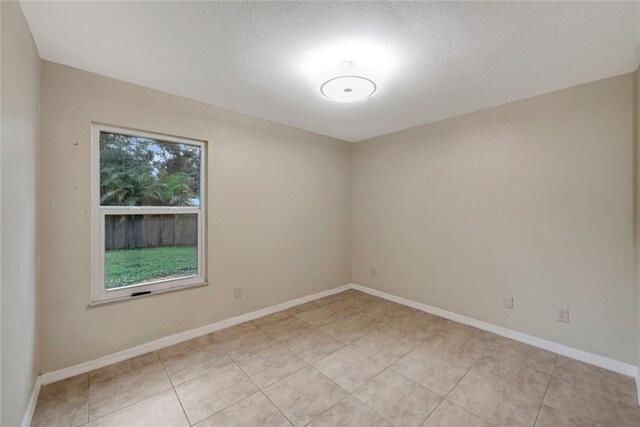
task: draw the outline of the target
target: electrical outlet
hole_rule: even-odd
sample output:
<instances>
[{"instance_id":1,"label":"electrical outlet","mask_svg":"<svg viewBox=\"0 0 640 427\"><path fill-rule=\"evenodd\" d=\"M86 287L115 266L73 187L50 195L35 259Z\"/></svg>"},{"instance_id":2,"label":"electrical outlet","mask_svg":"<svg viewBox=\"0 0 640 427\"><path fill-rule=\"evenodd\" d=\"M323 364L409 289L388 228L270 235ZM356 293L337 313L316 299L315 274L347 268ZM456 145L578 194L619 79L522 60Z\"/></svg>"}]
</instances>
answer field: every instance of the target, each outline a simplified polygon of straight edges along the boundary
<instances>
[{"instance_id":1,"label":"electrical outlet","mask_svg":"<svg viewBox=\"0 0 640 427\"><path fill-rule=\"evenodd\" d=\"M557 310L557 321L568 323L569 321L569 309L565 307L558 307Z\"/></svg>"},{"instance_id":2,"label":"electrical outlet","mask_svg":"<svg viewBox=\"0 0 640 427\"><path fill-rule=\"evenodd\" d=\"M513 309L513 297L509 296L505 296L504 298L503 296L503 307L510 309Z\"/></svg>"},{"instance_id":3,"label":"electrical outlet","mask_svg":"<svg viewBox=\"0 0 640 427\"><path fill-rule=\"evenodd\" d=\"M234 288L234 296L237 300L237 298L241 298L243 295L243 290L242 286L238 286Z\"/></svg>"},{"instance_id":4,"label":"electrical outlet","mask_svg":"<svg viewBox=\"0 0 640 427\"><path fill-rule=\"evenodd\" d=\"M371 267L370 272L371 276L376 276L376 269L373 267Z\"/></svg>"}]
</instances>

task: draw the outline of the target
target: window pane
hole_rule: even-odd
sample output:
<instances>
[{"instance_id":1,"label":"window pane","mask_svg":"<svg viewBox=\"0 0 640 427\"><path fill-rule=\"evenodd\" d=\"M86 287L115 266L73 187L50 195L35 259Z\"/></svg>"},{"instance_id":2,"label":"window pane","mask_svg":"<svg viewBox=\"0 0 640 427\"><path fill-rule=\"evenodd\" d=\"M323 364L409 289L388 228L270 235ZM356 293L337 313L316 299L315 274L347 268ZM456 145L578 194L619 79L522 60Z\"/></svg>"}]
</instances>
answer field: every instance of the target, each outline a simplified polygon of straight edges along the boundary
<instances>
[{"instance_id":1,"label":"window pane","mask_svg":"<svg viewBox=\"0 0 640 427\"><path fill-rule=\"evenodd\" d=\"M166 142L145 138L105 132L100 132L100 202L102 206L200 206L200 180L201 150L199 146L179 143Z\"/></svg>"},{"instance_id":2,"label":"window pane","mask_svg":"<svg viewBox=\"0 0 640 427\"><path fill-rule=\"evenodd\" d=\"M105 289L112 289L134 285L147 284L154 281L194 276L198 274L198 214L163 214L159 215L105 215Z\"/></svg>"}]
</instances>

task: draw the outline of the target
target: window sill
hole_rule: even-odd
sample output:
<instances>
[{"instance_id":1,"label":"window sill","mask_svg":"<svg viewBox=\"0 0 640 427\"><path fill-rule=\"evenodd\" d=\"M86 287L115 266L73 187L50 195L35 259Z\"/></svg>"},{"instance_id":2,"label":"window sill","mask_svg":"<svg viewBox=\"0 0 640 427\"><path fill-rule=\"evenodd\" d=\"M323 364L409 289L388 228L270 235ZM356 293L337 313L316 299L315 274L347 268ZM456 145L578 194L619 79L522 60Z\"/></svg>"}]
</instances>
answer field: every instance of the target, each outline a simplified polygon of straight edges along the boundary
<instances>
[{"instance_id":1,"label":"window sill","mask_svg":"<svg viewBox=\"0 0 640 427\"><path fill-rule=\"evenodd\" d=\"M96 301L93 301L88 304L88 308L100 306L107 304L115 303L133 300L137 300L143 298L166 293L185 290L195 288L203 287L209 285L208 281L178 287L155 291L146 294L134 296L130 295L116 298Z\"/></svg>"}]
</instances>

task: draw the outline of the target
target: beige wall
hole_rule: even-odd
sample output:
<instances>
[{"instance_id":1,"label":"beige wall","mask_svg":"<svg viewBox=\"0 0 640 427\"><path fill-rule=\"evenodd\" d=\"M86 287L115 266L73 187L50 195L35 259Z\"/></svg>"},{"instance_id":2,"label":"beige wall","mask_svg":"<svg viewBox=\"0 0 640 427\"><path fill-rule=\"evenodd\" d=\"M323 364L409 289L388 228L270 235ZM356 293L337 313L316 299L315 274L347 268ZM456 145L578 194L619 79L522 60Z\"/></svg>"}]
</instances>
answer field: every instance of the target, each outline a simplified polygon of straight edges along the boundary
<instances>
[{"instance_id":1,"label":"beige wall","mask_svg":"<svg viewBox=\"0 0 640 427\"><path fill-rule=\"evenodd\" d=\"M638 370L637 377L637 382L639 393L638 399L640 404L640 169L640 79L640 65L638 69L635 73L635 125L635 166L634 170L635 174L635 220L636 232L635 236L636 262L637 307L638 318L637 341L637 366Z\"/></svg>"},{"instance_id":2,"label":"beige wall","mask_svg":"<svg viewBox=\"0 0 640 427\"><path fill-rule=\"evenodd\" d=\"M633 74L626 74L357 143L352 152L353 170L353 282L629 363L635 363L637 347L633 339L637 332L637 290L634 282L633 199ZM570 324L555 321L556 306L570 307ZM514 310L502 308L502 296L514 296ZM371 276L371 266L376 268L376 277Z\"/></svg>"},{"instance_id":3,"label":"beige wall","mask_svg":"<svg viewBox=\"0 0 640 427\"><path fill-rule=\"evenodd\" d=\"M1 378L0 425L10 427L20 425L37 375L37 279L36 239L37 150L40 86L40 59L23 15L17 2L4 2L0 4L1 22L1 147L0 151L1 187L1 297Z\"/></svg>"},{"instance_id":4,"label":"beige wall","mask_svg":"<svg viewBox=\"0 0 640 427\"><path fill-rule=\"evenodd\" d=\"M41 371L49 372L159 338L351 281L633 364L639 351L628 337L638 333L638 290L634 285L633 228L633 132L634 74L615 77L357 143L354 145L63 66L47 62L43 63L41 201ZM209 286L91 308L86 307L90 299L90 121L95 121L209 141ZM571 309L571 322L565 325L554 320L558 305ZM501 307L503 295L515 296L515 310ZM235 301L232 294L234 285L244 285L245 297Z\"/></svg>"},{"instance_id":5,"label":"beige wall","mask_svg":"<svg viewBox=\"0 0 640 427\"><path fill-rule=\"evenodd\" d=\"M41 153L41 371L46 372L70 366L156 339L254 310L349 283L351 270L350 252L351 220L350 145L344 142L56 64L43 62ZM90 297L90 177L90 126L93 121L208 141L208 172L208 252L209 286L88 308ZM233 286L243 285L245 297L233 299Z\"/></svg>"}]
</instances>

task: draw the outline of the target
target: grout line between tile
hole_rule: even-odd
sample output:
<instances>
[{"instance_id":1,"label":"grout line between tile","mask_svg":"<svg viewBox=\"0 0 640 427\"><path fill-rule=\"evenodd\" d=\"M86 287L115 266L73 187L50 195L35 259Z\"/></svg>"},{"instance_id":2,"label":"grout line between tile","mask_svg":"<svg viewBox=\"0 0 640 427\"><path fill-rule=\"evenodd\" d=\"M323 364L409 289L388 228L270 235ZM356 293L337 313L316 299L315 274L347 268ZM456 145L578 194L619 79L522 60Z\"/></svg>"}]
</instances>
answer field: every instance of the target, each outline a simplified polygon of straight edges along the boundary
<instances>
[{"instance_id":1,"label":"grout line between tile","mask_svg":"<svg viewBox=\"0 0 640 427\"><path fill-rule=\"evenodd\" d=\"M559 356L558 356L554 365L554 367L548 381L546 389L541 401L540 406L536 415L536 417L534 421L534 427L537 423L542 407L544 404L545 399L550 385L551 380L552 380L556 370L559 358Z\"/></svg>"},{"instance_id":2,"label":"grout line between tile","mask_svg":"<svg viewBox=\"0 0 640 427\"><path fill-rule=\"evenodd\" d=\"M90 420L91 397L91 384L89 376L89 373L86 374L87 378L87 417L86 424L88 424Z\"/></svg>"},{"instance_id":3,"label":"grout line between tile","mask_svg":"<svg viewBox=\"0 0 640 427\"><path fill-rule=\"evenodd\" d=\"M443 401L446 400L454 404L454 402L448 400L448 397L451 393L469 373L479 360L485 355L488 350L490 346L490 344L474 362L467 370L467 371L454 386L450 389L448 393L444 396ZM492 425L493 424L479 415L474 413L471 411L461 407L463 409L475 416ZM455 405L458 406L460 405Z\"/></svg>"},{"instance_id":4,"label":"grout line between tile","mask_svg":"<svg viewBox=\"0 0 640 427\"><path fill-rule=\"evenodd\" d=\"M377 330L372 330L364 336L358 339L345 346L350 346L349 347L363 355L368 357L385 366L389 368L399 360L401 359L411 352L424 343L424 341L416 345L409 350L402 356L388 365L374 359L370 356L361 351L351 345L358 341L365 338L373 332L377 332L384 335L389 338L393 339L393 340L402 342L402 341L390 336L383 333ZM403 342L407 344L409 343Z\"/></svg>"},{"instance_id":5,"label":"grout line between tile","mask_svg":"<svg viewBox=\"0 0 640 427\"><path fill-rule=\"evenodd\" d=\"M472 415L473 416L478 418L484 421L490 425L493 426L495 426L495 424L481 417L476 414L457 404L447 399L443 399L443 403L445 400L449 403Z\"/></svg>"},{"instance_id":6,"label":"grout line between tile","mask_svg":"<svg viewBox=\"0 0 640 427\"><path fill-rule=\"evenodd\" d=\"M230 358L230 362L224 366L235 364L247 377L254 385L258 390L257 392L262 390L251 378L239 365L235 359L224 349L220 342L216 342L214 338L215 344ZM179 401L185 415L190 426L193 426L187 415L183 405L175 388L176 387L170 377L164 365L164 361L161 359L163 366L172 385L175 393ZM243 400L256 393L252 393L248 396L221 409L213 413L206 418L207 419ZM209 374L211 372L205 372L200 375L182 383L177 385L183 384ZM274 344L266 348L257 351L246 356L248 357L260 351L268 349L278 344L277 340ZM199 423L205 421L203 420L197 422ZM267 333L263 331L265 334Z\"/></svg>"},{"instance_id":7,"label":"grout line between tile","mask_svg":"<svg viewBox=\"0 0 640 427\"><path fill-rule=\"evenodd\" d=\"M305 426L310 424L314 422L316 420L320 418L326 413L330 411L337 405L344 400L352 396L349 394L343 398L339 400L327 409L320 414L314 419L309 422L310 423L305 424Z\"/></svg>"},{"instance_id":8,"label":"grout line between tile","mask_svg":"<svg viewBox=\"0 0 640 427\"><path fill-rule=\"evenodd\" d=\"M263 394L269 401L282 415L293 427L294 424L282 411L269 397L265 392L264 394L263 388L259 387L251 377L244 370L238 363L234 361L234 362L238 367L257 388L259 392ZM272 383L265 387L266 388L296 373L310 365L306 365L306 366L292 373L273 383ZM232 404L221 410L227 409ZM304 361L301 357L300 359ZM216 414L212 414L212 416Z\"/></svg>"},{"instance_id":9,"label":"grout line between tile","mask_svg":"<svg viewBox=\"0 0 640 427\"><path fill-rule=\"evenodd\" d=\"M163 368L171 386L171 387L135 401L110 412L104 414L99 417L92 420L90 416L90 405L89 407L91 396L91 384L88 377L89 373L87 373L88 389L88 396L87 400L88 412L87 417L88 419L87 424L91 422L112 414L121 410L132 406L140 402L144 401L148 399L156 396L173 388L173 384L167 372L161 359L158 356L158 360L162 363ZM127 375L134 371L141 369L152 364L148 364L129 372L114 376L111 379L117 378L122 376ZM98 382L99 383L109 380L103 380Z\"/></svg>"},{"instance_id":10,"label":"grout line between tile","mask_svg":"<svg viewBox=\"0 0 640 427\"><path fill-rule=\"evenodd\" d=\"M373 408L353 394L355 391L347 395L352 397L365 406L371 410L379 416L386 421L391 423L393 425L389 420Z\"/></svg>"},{"instance_id":11,"label":"grout line between tile","mask_svg":"<svg viewBox=\"0 0 640 427\"><path fill-rule=\"evenodd\" d=\"M295 426L295 425L284 413L271 399L261 388L259 391L280 413L291 425L291 426Z\"/></svg>"},{"instance_id":12,"label":"grout line between tile","mask_svg":"<svg viewBox=\"0 0 640 427\"><path fill-rule=\"evenodd\" d=\"M350 396L354 397L356 399L360 402L364 404L372 410L381 417L386 420L385 418L372 408L371 408L359 399L357 397L353 396L353 392L350 392L343 387L337 383L331 378L319 370L311 364L307 366L310 367L333 383L338 387L343 390L347 392L347 395L341 399L321 414L313 420L306 424L306 425L310 424L318 418L338 404L340 402ZM342 347L343 349L346 345ZM318 359L321 360L323 359Z\"/></svg>"},{"instance_id":13,"label":"grout line between tile","mask_svg":"<svg viewBox=\"0 0 640 427\"><path fill-rule=\"evenodd\" d=\"M188 416L181 400L178 395L176 390L175 385L169 374L165 365L165 360L163 360L160 356L159 358L162 364L166 374L172 386L173 391L178 401L189 426L193 426ZM159 352L158 355L159 357Z\"/></svg>"},{"instance_id":14,"label":"grout line between tile","mask_svg":"<svg viewBox=\"0 0 640 427\"><path fill-rule=\"evenodd\" d=\"M370 409L380 416L382 418L387 421L393 425L393 423L392 422L366 403L353 394L371 381L383 373L388 370L395 373L396 372L388 367L386 367L386 368L375 376L352 392L350 394L353 398L357 400ZM424 387L407 378L407 379L411 381L421 387L424 388ZM399 374L405 378L403 375ZM422 421L424 422L426 419Z\"/></svg>"},{"instance_id":15,"label":"grout line between tile","mask_svg":"<svg viewBox=\"0 0 640 427\"><path fill-rule=\"evenodd\" d=\"M179 403L186 420L190 427L191 426L193 425L189 419L182 403L179 397L175 388L174 386L173 391L175 396Z\"/></svg>"},{"instance_id":16,"label":"grout line between tile","mask_svg":"<svg viewBox=\"0 0 640 427\"><path fill-rule=\"evenodd\" d=\"M172 387L171 387L153 394L145 397L132 403L128 404L108 413L106 413L97 418L93 419L94 420L89 419L88 423L99 420L100 419L113 414L120 411L135 405L139 403L154 397L158 395L173 389Z\"/></svg>"}]
</instances>

